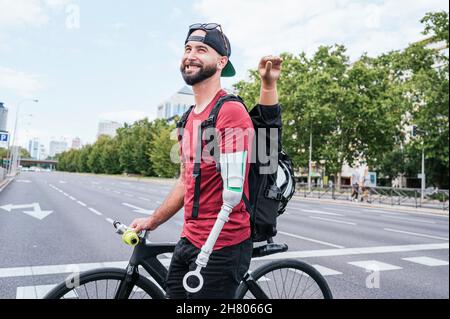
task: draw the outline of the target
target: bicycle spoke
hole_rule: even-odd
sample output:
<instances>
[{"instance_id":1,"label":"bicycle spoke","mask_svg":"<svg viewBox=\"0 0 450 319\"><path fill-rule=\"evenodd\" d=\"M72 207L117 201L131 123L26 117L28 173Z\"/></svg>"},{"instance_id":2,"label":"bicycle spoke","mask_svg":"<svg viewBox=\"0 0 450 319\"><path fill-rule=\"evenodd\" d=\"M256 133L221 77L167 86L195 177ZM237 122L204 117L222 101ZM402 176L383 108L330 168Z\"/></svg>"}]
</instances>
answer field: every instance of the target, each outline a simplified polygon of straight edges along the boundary
<instances>
[{"instance_id":1,"label":"bicycle spoke","mask_svg":"<svg viewBox=\"0 0 450 319\"><path fill-rule=\"evenodd\" d=\"M89 294L88 294L86 285L83 285L85 289L86 293L87 299L91 299L89 297Z\"/></svg>"},{"instance_id":2,"label":"bicycle spoke","mask_svg":"<svg viewBox=\"0 0 450 319\"><path fill-rule=\"evenodd\" d=\"M293 296L295 297L296 294L298 289L300 286L304 273L302 271L300 277L300 278L295 291L294 292Z\"/></svg>"}]
</instances>

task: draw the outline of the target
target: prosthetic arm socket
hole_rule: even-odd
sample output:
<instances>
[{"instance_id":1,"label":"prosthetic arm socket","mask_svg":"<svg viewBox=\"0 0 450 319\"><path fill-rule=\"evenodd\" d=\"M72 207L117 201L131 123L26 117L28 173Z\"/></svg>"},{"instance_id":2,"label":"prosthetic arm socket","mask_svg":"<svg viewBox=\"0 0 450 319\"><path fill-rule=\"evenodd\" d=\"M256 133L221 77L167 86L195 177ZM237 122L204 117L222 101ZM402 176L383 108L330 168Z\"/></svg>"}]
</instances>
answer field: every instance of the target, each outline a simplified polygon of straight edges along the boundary
<instances>
[{"instance_id":1,"label":"prosthetic arm socket","mask_svg":"<svg viewBox=\"0 0 450 319\"><path fill-rule=\"evenodd\" d=\"M220 162L221 172L223 183L223 205L228 207L232 209L239 204L242 198L243 188L245 179L247 152L224 153L220 154Z\"/></svg>"}]
</instances>

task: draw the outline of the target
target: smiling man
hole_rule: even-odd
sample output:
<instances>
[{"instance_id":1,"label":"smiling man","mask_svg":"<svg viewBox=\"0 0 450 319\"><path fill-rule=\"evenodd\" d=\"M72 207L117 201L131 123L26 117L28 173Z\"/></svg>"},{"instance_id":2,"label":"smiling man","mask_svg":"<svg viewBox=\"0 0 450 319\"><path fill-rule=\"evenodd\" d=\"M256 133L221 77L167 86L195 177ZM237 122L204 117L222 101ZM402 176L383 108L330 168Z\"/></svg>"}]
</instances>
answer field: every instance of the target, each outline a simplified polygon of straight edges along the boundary
<instances>
[{"instance_id":1,"label":"smiling man","mask_svg":"<svg viewBox=\"0 0 450 319\"><path fill-rule=\"evenodd\" d=\"M148 219L136 219L131 225L136 231L153 230L176 214L183 206L185 220L180 240L175 248L166 280L166 294L168 298L233 298L239 284L249 267L253 245L251 238L250 216L242 199L243 194L249 197L248 175L250 164L251 137L248 133L254 128L249 114L244 105L238 101L225 101L220 109L215 125L220 163L207 161L197 152L199 125L207 119L219 100L227 94L221 87L220 77L235 76L235 69L230 61L231 45L219 24L192 24L187 35L180 70L185 82L192 87L195 97L195 104L184 117L184 133L180 139L181 169L179 181L161 206ZM183 279L186 273L196 268L196 259L200 252L204 252L205 244L218 217L219 213L225 206L228 211L226 222L212 248L208 253L209 259L206 267L202 269L204 284L202 289L195 293L187 293L182 284ZM281 69L281 58L268 56L261 59L259 69L262 80L260 103L266 105L267 116L279 114L279 109L276 85ZM243 133L230 136L224 132L232 129Z\"/></svg>"}]
</instances>

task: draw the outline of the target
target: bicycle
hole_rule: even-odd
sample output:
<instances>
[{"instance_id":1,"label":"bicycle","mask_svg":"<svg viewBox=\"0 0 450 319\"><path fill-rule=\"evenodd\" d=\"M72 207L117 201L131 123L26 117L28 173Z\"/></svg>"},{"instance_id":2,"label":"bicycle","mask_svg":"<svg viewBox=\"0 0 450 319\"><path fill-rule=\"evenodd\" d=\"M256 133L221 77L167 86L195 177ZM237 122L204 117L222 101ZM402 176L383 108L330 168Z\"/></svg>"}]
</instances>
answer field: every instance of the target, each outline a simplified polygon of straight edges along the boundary
<instances>
[{"instance_id":1,"label":"bicycle","mask_svg":"<svg viewBox=\"0 0 450 319\"><path fill-rule=\"evenodd\" d=\"M121 235L126 243L135 247L126 269L112 268L104 268L87 271L80 274L73 274L47 294L43 299L135 299L161 299L165 297L164 282L168 270L157 257L162 254L171 253L175 248L176 243L151 243L148 239L148 232L144 231L139 235L130 231L126 226L116 220L113 224L117 233ZM245 275L235 294L235 299L303 299L332 299L332 293L324 277L313 267L301 261L286 259L267 263L250 272ZM267 244L253 249L252 258L261 257L289 250L286 244L276 244L270 239ZM140 265L149 275L148 277L138 273Z\"/></svg>"}]
</instances>

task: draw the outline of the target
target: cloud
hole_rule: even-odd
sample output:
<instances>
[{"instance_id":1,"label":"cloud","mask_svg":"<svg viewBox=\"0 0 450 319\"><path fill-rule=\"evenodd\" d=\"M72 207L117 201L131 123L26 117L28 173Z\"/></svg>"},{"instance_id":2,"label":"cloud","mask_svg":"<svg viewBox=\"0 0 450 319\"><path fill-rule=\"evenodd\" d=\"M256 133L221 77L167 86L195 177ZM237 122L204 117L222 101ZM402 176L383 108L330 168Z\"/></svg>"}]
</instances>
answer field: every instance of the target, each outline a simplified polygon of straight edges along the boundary
<instances>
[{"instance_id":1,"label":"cloud","mask_svg":"<svg viewBox=\"0 0 450 319\"><path fill-rule=\"evenodd\" d=\"M0 66L0 89L9 90L18 95L24 97L33 97L35 93L44 88L44 85L41 76L33 74L31 74Z\"/></svg>"},{"instance_id":2,"label":"cloud","mask_svg":"<svg viewBox=\"0 0 450 319\"><path fill-rule=\"evenodd\" d=\"M375 55L395 49L400 49L421 38L422 27L419 21L427 12L432 11L448 10L449 6L447 1L437 0L386 0L376 1L346 0L270 0L263 1L257 0L229 0L225 7L220 0L198 0L194 6L194 11L204 17L204 21L221 23L225 32L230 39L234 52L238 51L243 57L242 63L245 69L255 68L261 56L269 54L278 54L282 52L289 52L297 54L303 51L309 54L314 53L320 45L344 44L348 49L348 53L353 61L366 51L370 55Z\"/></svg>"}]
</instances>

